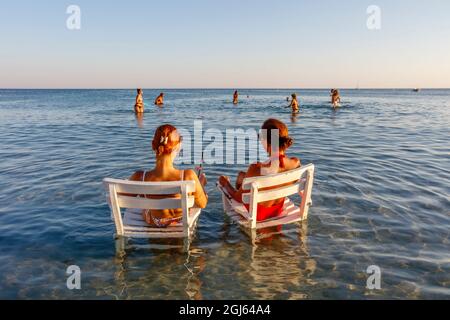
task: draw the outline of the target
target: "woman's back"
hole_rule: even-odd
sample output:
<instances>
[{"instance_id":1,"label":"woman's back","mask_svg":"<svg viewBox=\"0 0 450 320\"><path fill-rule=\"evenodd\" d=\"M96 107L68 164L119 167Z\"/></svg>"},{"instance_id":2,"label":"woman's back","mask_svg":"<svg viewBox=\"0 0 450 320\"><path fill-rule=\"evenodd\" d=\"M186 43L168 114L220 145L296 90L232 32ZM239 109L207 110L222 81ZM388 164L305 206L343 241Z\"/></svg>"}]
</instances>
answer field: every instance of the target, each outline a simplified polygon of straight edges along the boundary
<instances>
[{"instance_id":1,"label":"woman's back","mask_svg":"<svg viewBox=\"0 0 450 320\"><path fill-rule=\"evenodd\" d=\"M199 178L193 170L178 170L173 166L173 162L181 146L182 139L174 127L170 125L163 125L157 129L152 143L152 147L156 154L156 161L154 169L147 171L136 171L129 179L133 181L154 182L161 182L182 181L186 180L195 182L195 190L193 193L195 200L195 206L201 208L205 208L207 203L207 196L202 186L206 184L206 180L203 176ZM145 221L151 225L158 227L166 227L173 223L179 222L182 217L182 211L180 207L179 209L153 210L144 210L143 215ZM153 199L158 199L170 197L173 198L181 198L180 194L172 195L145 195L145 197Z\"/></svg>"},{"instance_id":2,"label":"woman's back","mask_svg":"<svg viewBox=\"0 0 450 320\"><path fill-rule=\"evenodd\" d=\"M250 174L250 170L254 170L256 176L263 176L269 174L273 174L280 173L292 170L299 168L301 164L299 159L295 157L290 158L284 157L280 157L278 165L276 169L277 171L273 170L274 164L273 162L262 163L258 163L254 164L254 169L250 168L249 172ZM276 199L260 203L261 206L266 207L271 207L284 202L284 198L279 198L281 199ZM283 185L273 187L261 189L262 190L268 190L279 187Z\"/></svg>"},{"instance_id":3,"label":"woman's back","mask_svg":"<svg viewBox=\"0 0 450 320\"><path fill-rule=\"evenodd\" d=\"M228 177L222 175L219 179L219 183L234 200L242 203L242 195L250 191L244 190L242 186L243 182L246 178L250 178L280 173L292 170L300 167L300 160L297 158L289 158L286 154L286 150L293 144L293 140L288 134L288 130L286 125L280 121L275 119L267 119L262 126L263 133L260 137L260 141L268 153L271 158L266 162L262 163L260 162L250 165L247 171L239 173L236 183L236 188L232 186ZM283 210L284 198L281 198L263 202L258 204L257 213L257 220L260 221L272 218L281 214ZM277 139L278 141L272 145L272 138ZM279 133L272 137L272 131ZM261 190L269 190L277 187L266 188ZM249 205L244 204L248 210Z\"/></svg>"},{"instance_id":4,"label":"woman's back","mask_svg":"<svg viewBox=\"0 0 450 320\"><path fill-rule=\"evenodd\" d=\"M184 181L184 171L180 170L177 170L169 174L160 175L154 170L149 171L138 171L129 179L133 181L152 182L161 182L180 181ZM163 218L167 219L180 218L182 214L181 208L179 209L151 210L148 213L154 218L160 219ZM147 198L152 199L175 198L180 198L182 194L175 194L170 196L164 195L163 196L157 195L146 195ZM150 217L145 217L146 221L151 224L154 222Z\"/></svg>"}]
</instances>

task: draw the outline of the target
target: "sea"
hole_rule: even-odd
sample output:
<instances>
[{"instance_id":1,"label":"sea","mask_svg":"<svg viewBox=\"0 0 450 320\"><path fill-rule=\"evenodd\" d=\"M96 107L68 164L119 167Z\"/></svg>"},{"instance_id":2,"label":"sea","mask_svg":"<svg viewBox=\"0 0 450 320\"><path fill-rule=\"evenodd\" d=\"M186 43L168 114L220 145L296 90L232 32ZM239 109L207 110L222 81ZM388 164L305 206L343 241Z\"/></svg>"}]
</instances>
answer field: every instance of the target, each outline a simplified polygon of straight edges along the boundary
<instances>
[{"instance_id":1,"label":"sea","mask_svg":"<svg viewBox=\"0 0 450 320\"><path fill-rule=\"evenodd\" d=\"M329 90L297 89L240 89L240 104L232 105L232 89L144 89L145 114L137 118L132 111L137 90L0 90L0 299L9 299L277 299L450 299L450 90L341 90L341 108L331 109ZM308 221L283 227L279 232L254 239L225 215L216 183L219 175L228 175L234 180L239 171L246 170L248 163L204 163L209 201L207 208L202 211L194 238L187 248L177 240L155 240L117 239L103 184L103 178L126 178L138 170L151 170L155 161L151 143L155 129L162 124L168 123L194 135L195 124L201 122L203 133L210 129L225 133L227 129L258 130L267 118L277 118L285 123L294 142L287 155L300 158L303 165L315 164L315 177ZM285 99L296 92L301 106L299 114L293 115ZM151 103L162 90L165 94L165 106L159 109ZM71 266L76 266L80 280L78 288L71 286ZM182 168L193 168L199 164L194 158L192 163L178 164Z\"/></svg>"}]
</instances>

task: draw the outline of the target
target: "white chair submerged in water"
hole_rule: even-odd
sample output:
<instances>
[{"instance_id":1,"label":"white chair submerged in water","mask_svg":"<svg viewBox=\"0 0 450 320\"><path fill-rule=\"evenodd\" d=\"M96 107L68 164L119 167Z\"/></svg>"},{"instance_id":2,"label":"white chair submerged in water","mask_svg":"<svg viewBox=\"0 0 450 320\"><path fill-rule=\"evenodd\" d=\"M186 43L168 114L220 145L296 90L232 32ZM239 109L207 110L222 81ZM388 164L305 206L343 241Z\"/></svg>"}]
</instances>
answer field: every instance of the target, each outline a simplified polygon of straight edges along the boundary
<instances>
[{"instance_id":1,"label":"white chair submerged in water","mask_svg":"<svg viewBox=\"0 0 450 320\"><path fill-rule=\"evenodd\" d=\"M244 179L242 187L245 192L242 196L243 203L239 203L230 196L223 187L217 185L222 194L224 210L228 216L240 225L253 230L298 222L306 220L308 216L308 210L312 203L311 198L315 168L313 163L296 169L276 174L249 178ZM278 217L259 222L257 220L257 211L258 203L278 199L285 198L283 213ZM296 194L301 197L300 205L296 206L288 197ZM249 210L247 210L244 204L249 204Z\"/></svg>"},{"instance_id":2,"label":"white chair submerged in water","mask_svg":"<svg viewBox=\"0 0 450 320\"><path fill-rule=\"evenodd\" d=\"M116 228L116 236L134 238L186 238L190 239L193 235L197 222L201 212L200 208L194 208L194 197L192 194L195 190L195 181L155 182L145 182L113 179L105 178L104 183L109 192L109 203ZM143 218L142 211L150 209L156 210L173 209L178 209L182 208L182 219L180 223L173 224L166 228L156 228L149 225ZM144 197L149 195L161 197L161 199L151 199ZM181 198L174 198L173 195L181 194ZM123 214L120 208L127 208ZM139 197L131 196L129 195L139 195Z\"/></svg>"}]
</instances>

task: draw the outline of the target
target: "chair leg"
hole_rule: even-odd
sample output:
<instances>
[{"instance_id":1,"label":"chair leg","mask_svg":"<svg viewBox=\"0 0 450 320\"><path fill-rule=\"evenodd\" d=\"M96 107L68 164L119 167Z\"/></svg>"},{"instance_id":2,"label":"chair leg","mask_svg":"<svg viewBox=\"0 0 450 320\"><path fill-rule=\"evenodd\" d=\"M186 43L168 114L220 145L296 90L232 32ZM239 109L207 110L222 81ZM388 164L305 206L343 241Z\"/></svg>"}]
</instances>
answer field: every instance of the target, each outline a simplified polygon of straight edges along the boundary
<instances>
[{"instance_id":1,"label":"chair leg","mask_svg":"<svg viewBox=\"0 0 450 320\"><path fill-rule=\"evenodd\" d=\"M258 229L250 229L250 233L252 245L255 246L258 239L257 230Z\"/></svg>"},{"instance_id":2,"label":"chair leg","mask_svg":"<svg viewBox=\"0 0 450 320\"><path fill-rule=\"evenodd\" d=\"M115 241L115 243L116 255L120 255L124 253L125 251L126 240L125 237L121 236L116 236Z\"/></svg>"},{"instance_id":3,"label":"chair leg","mask_svg":"<svg viewBox=\"0 0 450 320\"><path fill-rule=\"evenodd\" d=\"M185 237L183 241L183 251L185 252L189 252L191 242L191 238L189 237Z\"/></svg>"},{"instance_id":4,"label":"chair leg","mask_svg":"<svg viewBox=\"0 0 450 320\"><path fill-rule=\"evenodd\" d=\"M226 198L225 194L222 193L222 198L223 208L224 212L230 211L229 210L229 205L227 197Z\"/></svg>"}]
</instances>

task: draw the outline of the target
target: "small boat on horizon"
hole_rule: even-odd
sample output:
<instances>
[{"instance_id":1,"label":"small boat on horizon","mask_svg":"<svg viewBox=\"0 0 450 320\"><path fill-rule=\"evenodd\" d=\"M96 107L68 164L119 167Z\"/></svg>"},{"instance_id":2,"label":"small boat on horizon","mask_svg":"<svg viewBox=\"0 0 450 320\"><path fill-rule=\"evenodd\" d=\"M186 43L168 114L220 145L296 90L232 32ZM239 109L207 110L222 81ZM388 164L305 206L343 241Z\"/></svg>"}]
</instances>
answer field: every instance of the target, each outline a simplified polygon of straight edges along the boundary
<instances>
[{"instance_id":1,"label":"small boat on horizon","mask_svg":"<svg viewBox=\"0 0 450 320\"><path fill-rule=\"evenodd\" d=\"M415 88L414 87L413 92L420 92L420 89L419 88Z\"/></svg>"}]
</instances>

